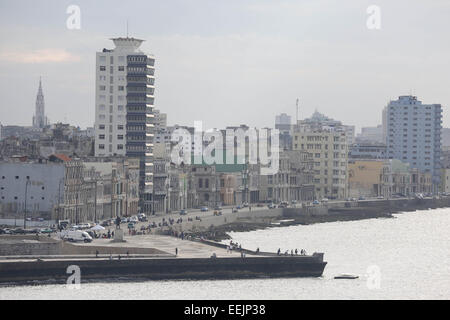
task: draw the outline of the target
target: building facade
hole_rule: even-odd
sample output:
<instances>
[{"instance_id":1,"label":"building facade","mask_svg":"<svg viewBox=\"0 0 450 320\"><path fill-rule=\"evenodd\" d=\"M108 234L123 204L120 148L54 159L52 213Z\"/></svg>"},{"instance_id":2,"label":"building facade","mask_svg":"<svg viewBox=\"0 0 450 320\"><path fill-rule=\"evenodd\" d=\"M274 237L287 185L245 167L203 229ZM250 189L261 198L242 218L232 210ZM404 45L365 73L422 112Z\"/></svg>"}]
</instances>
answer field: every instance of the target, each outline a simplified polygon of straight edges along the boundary
<instances>
[{"instance_id":1,"label":"building facade","mask_svg":"<svg viewBox=\"0 0 450 320\"><path fill-rule=\"evenodd\" d=\"M138 157L140 161L140 186L141 210L145 212L152 212L153 166L153 151L154 119L153 111L154 101L154 71L155 59L153 55L149 55L138 49L144 40L126 37L127 38L112 38L116 48L111 50L105 49L101 52L97 52L96 59L96 108L95 131L95 156L102 156L121 155L131 157Z\"/></svg>"},{"instance_id":2,"label":"building facade","mask_svg":"<svg viewBox=\"0 0 450 320\"><path fill-rule=\"evenodd\" d=\"M397 159L409 163L412 168L417 168L422 172L431 174L433 178L433 186L434 192L437 192L440 185L441 171L441 140L442 118L442 106L439 104L423 104L414 96L400 96L397 100L391 101L385 108L383 112L383 118L384 130L386 138L387 156L390 159Z\"/></svg>"},{"instance_id":3,"label":"building facade","mask_svg":"<svg viewBox=\"0 0 450 320\"><path fill-rule=\"evenodd\" d=\"M345 132L341 132L329 130L319 130L315 131L294 132L293 149L307 152L311 154L314 162L314 177L315 195L316 199L328 198L329 199L343 199L347 197L348 171L347 173L348 151L347 137Z\"/></svg>"}]
</instances>

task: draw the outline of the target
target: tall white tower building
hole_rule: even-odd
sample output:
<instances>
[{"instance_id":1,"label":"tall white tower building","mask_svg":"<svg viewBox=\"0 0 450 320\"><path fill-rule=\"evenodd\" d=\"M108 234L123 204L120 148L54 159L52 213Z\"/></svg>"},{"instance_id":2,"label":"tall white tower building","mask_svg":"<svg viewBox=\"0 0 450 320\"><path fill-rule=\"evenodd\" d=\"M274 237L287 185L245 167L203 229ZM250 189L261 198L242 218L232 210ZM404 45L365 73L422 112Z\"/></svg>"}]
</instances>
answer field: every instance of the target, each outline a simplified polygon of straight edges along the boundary
<instances>
[{"instance_id":1,"label":"tall white tower building","mask_svg":"<svg viewBox=\"0 0 450 320\"><path fill-rule=\"evenodd\" d=\"M43 128L48 125L48 120L46 116L45 115L45 105L43 92L42 87L41 79L40 77L39 84L38 92L37 94L35 108L35 114L33 117L33 127L38 128Z\"/></svg>"},{"instance_id":2,"label":"tall white tower building","mask_svg":"<svg viewBox=\"0 0 450 320\"><path fill-rule=\"evenodd\" d=\"M155 57L142 52L139 48L144 40L126 37L127 38L113 38L115 49L104 49L96 54L96 95L95 102L96 106L95 121L95 156L107 156L120 155L140 158L140 203L141 209L149 213L152 209L153 173L153 135L154 123L153 119L154 93L154 67Z\"/></svg>"}]
</instances>

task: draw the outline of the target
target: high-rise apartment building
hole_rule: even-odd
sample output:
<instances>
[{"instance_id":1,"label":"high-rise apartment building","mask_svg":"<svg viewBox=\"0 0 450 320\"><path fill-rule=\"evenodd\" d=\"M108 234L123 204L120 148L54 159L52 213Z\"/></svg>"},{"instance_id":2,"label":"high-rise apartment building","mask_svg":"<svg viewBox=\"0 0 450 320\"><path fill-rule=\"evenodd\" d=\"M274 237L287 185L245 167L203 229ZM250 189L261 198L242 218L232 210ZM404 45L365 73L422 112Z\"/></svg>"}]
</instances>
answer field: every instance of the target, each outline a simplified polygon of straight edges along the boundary
<instances>
[{"instance_id":1,"label":"high-rise apartment building","mask_svg":"<svg viewBox=\"0 0 450 320\"><path fill-rule=\"evenodd\" d=\"M432 174L433 180L433 190L436 192L440 184L441 168L441 140L442 118L442 106L439 104L423 104L414 96L400 96L397 100L391 101L385 108L383 112L383 130L386 136L387 156L390 159L397 159L409 163L412 168L417 168L423 172Z\"/></svg>"},{"instance_id":2,"label":"high-rise apartment building","mask_svg":"<svg viewBox=\"0 0 450 320\"><path fill-rule=\"evenodd\" d=\"M140 202L141 210L148 212L152 211L153 161L153 133L154 123L153 118L155 69L154 68L155 60L154 56L142 52L139 48L144 40L126 37L127 38L113 38L115 49L104 49L96 54L96 95L95 102L96 106L95 123L95 156L103 156L122 155L140 159Z\"/></svg>"}]
</instances>

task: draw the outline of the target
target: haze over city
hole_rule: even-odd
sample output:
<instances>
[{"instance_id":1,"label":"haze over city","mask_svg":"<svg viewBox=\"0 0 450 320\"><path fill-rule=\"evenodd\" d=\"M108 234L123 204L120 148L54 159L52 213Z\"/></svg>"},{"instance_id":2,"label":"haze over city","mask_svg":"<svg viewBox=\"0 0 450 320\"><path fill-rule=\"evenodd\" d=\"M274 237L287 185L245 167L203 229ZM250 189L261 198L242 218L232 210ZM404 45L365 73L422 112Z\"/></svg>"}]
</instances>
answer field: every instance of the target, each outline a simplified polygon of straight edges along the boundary
<instances>
[{"instance_id":1,"label":"haze over city","mask_svg":"<svg viewBox=\"0 0 450 320\"><path fill-rule=\"evenodd\" d=\"M295 100L300 98L300 118L309 117L316 110L357 128L381 124L381 110L400 95L414 94L425 103L440 103L444 108L450 104L447 85L450 73L449 57L450 49L446 36L450 28L450 3L446 1L348 1L337 4L333 1L182 1L54 1L0 1L0 68L0 85L2 96L0 119L2 124L31 125L39 77L42 76L47 115L52 122L68 122L84 127L93 127L95 113L95 52L114 47L108 38L126 36L127 28L130 36L146 40L141 49L155 55L157 84L155 106L168 114L168 124L193 125L194 120L203 120L205 128L244 124L258 127L273 126L275 114L286 112L295 120ZM81 11L81 30L69 30L66 26L67 6L77 4ZM367 29L367 6L377 4L381 10L381 29ZM450 126L450 121L444 112L443 127Z\"/></svg>"}]
</instances>

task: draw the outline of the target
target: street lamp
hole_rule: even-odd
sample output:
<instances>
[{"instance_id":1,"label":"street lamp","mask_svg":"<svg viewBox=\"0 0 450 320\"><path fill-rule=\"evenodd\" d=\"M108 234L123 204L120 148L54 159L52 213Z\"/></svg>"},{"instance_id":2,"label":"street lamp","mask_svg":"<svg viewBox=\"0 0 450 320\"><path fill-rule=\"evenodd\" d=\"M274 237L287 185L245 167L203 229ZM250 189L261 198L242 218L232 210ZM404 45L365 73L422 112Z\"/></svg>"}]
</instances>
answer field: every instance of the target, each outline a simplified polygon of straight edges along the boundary
<instances>
[{"instance_id":1,"label":"street lamp","mask_svg":"<svg viewBox=\"0 0 450 320\"><path fill-rule=\"evenodd\" d=\"M25 200L24 217L24 229L26 229L26 225L27 211L27 195L28 185L30 182L29 177L27 177L25 191Z\"/></svg>"}]
</instances>

